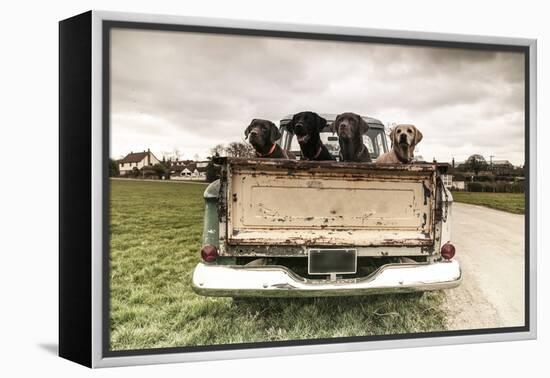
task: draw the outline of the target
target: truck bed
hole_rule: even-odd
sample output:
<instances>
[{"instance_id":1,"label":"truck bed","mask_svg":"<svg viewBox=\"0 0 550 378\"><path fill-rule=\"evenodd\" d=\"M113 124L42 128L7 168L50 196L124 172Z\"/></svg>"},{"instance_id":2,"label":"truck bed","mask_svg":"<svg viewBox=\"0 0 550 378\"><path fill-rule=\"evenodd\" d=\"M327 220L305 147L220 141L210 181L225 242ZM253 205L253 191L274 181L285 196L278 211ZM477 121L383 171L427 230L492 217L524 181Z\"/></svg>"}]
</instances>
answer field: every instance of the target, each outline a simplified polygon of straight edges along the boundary
<instances>
[{"instance_id":1,"label":"truck bed","mask_svg":"<svg viewBox=\"0 0 550 378\"><path fill-rule=\"evenodd\" d=\"M437 168L436 164L424 163L409 165L381 165L373 163L350 163L297 161L266 159L233 159L226 160L221 183L223 196L220 200L220 215L226 221L221 223L220 234L229 245L312 246L419 246L434 245L435 192Z\"/></svg>"}]
</instances>

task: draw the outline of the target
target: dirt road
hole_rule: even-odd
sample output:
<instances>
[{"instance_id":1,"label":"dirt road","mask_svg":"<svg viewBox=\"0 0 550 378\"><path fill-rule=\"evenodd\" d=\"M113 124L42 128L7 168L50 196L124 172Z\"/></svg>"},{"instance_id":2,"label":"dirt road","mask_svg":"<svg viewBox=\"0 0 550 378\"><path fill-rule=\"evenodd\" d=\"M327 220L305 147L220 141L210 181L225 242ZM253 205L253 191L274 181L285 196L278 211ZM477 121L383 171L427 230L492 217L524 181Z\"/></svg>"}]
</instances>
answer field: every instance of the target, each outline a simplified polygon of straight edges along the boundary
<instances>
[{"instance_id":1,"label":"dirt road","mask_svg":"<svg viewBox=\"0 0 550 378\"><path fill-rule=\"evenodd\" d=\"M524 325L524 216L504 212L478 206L455 203L453 209L452 240L457 249L456 257L462 265L463 281L460 287L448 291L445 306L448 311L448 329L468 329L519 326Z\"/></svg>"}]
</instances>

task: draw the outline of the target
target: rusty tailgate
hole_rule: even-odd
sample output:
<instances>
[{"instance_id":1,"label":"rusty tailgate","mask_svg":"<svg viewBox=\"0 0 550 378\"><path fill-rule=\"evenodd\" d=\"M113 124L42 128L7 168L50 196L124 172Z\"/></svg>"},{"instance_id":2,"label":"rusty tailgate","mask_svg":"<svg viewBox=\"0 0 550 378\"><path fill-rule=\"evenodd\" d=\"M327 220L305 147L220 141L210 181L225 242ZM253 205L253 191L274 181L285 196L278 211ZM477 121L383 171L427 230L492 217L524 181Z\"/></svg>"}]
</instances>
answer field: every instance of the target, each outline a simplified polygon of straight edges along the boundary
<instances>
[{"instance_id":1,"label":"rusty tailgate","mask_svg":"<svg viewBox=\"0 0 550 378\"><path fill-rule=\"evenodd\" d=\"M294 161L263 159L229 159L226 164L224 177L226 188L224 232L230 245L305 245L328 246L343 245L366 246L383 246L388 245L419 246L432 245L434 240L434 193L436 182L436 165L428 163L409 165L380 165L369 163L349 163Z\"/></svg>"}]
</instances>

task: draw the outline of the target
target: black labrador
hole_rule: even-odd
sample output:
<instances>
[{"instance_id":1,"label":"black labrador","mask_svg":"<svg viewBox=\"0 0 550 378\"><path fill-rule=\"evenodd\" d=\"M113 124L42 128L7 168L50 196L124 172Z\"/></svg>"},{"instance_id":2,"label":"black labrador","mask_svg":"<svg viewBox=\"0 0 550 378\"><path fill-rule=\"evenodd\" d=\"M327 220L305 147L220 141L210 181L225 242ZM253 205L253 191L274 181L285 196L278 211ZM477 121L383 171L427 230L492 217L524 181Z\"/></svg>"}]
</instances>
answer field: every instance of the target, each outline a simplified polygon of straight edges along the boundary
<instances>
[{"instance_id":1,"label":"black labrador","mask_svg":"<svg viewBox=\"0 0 550 378\"><path fill-rule=\"evenodd\" d=\"M303 160L314 160L318 161L329 160L335 160L326 147L322 142L320 138L320 132L327 126L327 121L316 113L310 111L306 111L295 114L287 128L287 130L295 135L300 146Z\"/></svg>"},{"instance_id":2,"label":"black labrador","mask_svg":"<svg viewBox=\"0 0 550 378\"><path fill-rule=\"evenodd\" d=\"M295 159L295 157L292 153L281 148L276 142L277 140L281 138L281 133L273 122L261 119L253 119L245 131L245 138L248 138L250 144L254 147L257 157L265 158L286 159Z\"/></svg>"},{"instance_id":3,"label":"black labrador","mask_svg":"<svg viewBox=\"0 0 550 378\"><path fill-rule=\"evenodd\" d=\"M346 162L371 162L371 158L368 150L363 141L363 136L368 130L369 126L358 114L347 112L337 116L332 126L333 131L338 135L338 137L340 148L340 160Z\"/></svg>"}]
</instances>

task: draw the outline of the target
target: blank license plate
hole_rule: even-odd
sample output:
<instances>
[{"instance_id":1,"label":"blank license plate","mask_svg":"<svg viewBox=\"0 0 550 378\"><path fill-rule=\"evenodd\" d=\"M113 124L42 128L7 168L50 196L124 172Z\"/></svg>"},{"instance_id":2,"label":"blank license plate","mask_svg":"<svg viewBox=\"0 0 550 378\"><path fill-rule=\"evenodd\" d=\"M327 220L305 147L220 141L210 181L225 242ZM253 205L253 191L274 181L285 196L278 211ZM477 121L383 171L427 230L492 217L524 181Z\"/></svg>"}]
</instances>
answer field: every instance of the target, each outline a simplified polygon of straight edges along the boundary
<instances>
[{"instance_id":1,"label":"blank license plate","mask_svg":"<svg viewBox=\"0 0 550 378\"><path fill-rule=\"evenodd\" d=\"M357 270L357 249L308 249L308 273L313 275L316 274L354 274Z\"/></svg>"}]
</instances>

